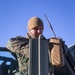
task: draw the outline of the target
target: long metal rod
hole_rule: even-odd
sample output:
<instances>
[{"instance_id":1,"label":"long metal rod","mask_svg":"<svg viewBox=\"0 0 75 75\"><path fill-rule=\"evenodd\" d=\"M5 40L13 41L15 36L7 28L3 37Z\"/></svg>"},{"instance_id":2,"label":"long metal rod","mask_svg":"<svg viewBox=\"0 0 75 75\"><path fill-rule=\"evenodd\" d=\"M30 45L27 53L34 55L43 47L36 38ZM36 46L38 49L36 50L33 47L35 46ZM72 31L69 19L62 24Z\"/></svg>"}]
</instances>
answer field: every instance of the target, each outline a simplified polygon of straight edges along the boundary
<instances>
[{"instance_id":1,"label":"long metal rod","mask_svg":"<svg viewBox=\"0 0 75 75\"><path fill-rule=\"evenodd\" d=\"M0 47L0 51L10 52L10 50L9 50L5 47Z\"/></svg>"},{"instance_id":2,"label":"long metal rod","mask_svg":"<svg viewBox=\"0 0 75 75\"><path fill-rule=\"evenodd\" d=\"M48 44L46 40L42 38L41 39L41 34L38 38L38 75L48 75Z\"/></svg>"},{"instance_id":3,"label":"long metal rod","mask_svg":"<svg viewBox=\"0 0 75 75\"><path fill-rule=\"evenodd\" d=\"M45 13L44 15L45 17L48 23L48 24L52 31L55 37L56 37L56 35L51 24L50 23Z\"/></svg>"}]
</instances>

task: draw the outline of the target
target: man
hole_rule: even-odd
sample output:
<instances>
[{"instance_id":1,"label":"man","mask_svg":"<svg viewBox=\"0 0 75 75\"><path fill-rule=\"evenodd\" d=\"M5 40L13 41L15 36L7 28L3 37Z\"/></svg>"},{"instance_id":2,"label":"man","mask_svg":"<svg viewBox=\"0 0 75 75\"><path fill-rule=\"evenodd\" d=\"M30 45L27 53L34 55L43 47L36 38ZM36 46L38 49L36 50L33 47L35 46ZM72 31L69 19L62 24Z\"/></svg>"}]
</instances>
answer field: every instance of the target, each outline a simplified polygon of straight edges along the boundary
<instances>
[{"instance_id":1,"label":"man","mask_svg":"<svg viewBox=\"0 0 75 75\"><path fill-rule=\"evenodd\" d=\"M32 38L36 38L41 34L43 33L44 25L43 26L43 21L38 17L32 17L28 22L28 32L26 37L23 37L19 36L15 38L11 38L8 42L7 44L7 48L12 52L16 54L18 62L19 70L19 72L14 73L20 75L28 75L28 69L29 55L29 39Z\"/></svg>"},{"instance_id":2,"label":"man","mask_svg":"<svg viewBox=\"0 0 75 75\"><path fill-rule=\"evenodd\" d=\"M15 75L28 75L28 62L29 62L29 40L30 38L38 38L38 36L43 33L43 30L44 30L44 24L43 24L43 21L39 17L33 17L29 19L29 21L28 21L28 32L26 37L21 37L21 36L18 36L18 37L12 38L8 41L7 46L8 49L10 50L11 52L15 53L17 57L17 60L18 60L18 68L19 68L19 72L18 71L15 72ZM53 63L56 63L57 62L57 59L55 59L56 58L56 56L53 55L54 54L54 51L52 51L52 57L55 57L55 58L52 58L52 60L54 60L55 59L56 62L53 61ZM60 55L58 56L59 52L57 52L58 53L57 55L57 57L60 57ZM56 48L53 48L53 50ZM55 40L55 38L53 40ZM55 47L57 47L56 45ZM57 38L56 39L57 39ZM52 39L51 39L52 40ZM55 41L56 42L56 41ZM53 42L52 43L53 43ZM56 54L55 55L56 55ZM58 60L59 60L59 59Z\"/></svg>"}]
</instances>

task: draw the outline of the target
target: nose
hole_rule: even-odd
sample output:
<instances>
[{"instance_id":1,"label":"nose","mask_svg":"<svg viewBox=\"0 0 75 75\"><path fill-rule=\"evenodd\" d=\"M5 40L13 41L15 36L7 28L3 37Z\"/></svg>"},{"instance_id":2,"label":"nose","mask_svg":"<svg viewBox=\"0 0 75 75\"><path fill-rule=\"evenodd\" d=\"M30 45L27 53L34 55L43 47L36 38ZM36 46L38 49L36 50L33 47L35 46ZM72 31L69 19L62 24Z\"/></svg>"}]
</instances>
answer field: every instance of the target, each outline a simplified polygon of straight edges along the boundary
<instances>
[{"instance_id":1,"label":"nose","mask_svg":"<svg viewBox=\"0 0 75 75\"><path fill-rule=\"evenodd\" d=\"M39 34L42 33L42 30L38 29L40 30L37 30L38 35Z\"/></svg>"}]
</instances>

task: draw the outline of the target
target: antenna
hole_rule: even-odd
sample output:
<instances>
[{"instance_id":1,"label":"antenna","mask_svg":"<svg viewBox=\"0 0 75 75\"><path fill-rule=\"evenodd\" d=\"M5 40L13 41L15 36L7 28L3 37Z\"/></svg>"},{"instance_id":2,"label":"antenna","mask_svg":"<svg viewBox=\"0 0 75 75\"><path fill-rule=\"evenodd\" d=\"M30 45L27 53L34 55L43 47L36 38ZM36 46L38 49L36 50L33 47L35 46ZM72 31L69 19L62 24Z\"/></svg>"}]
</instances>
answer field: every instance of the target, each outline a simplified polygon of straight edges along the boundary
<instances>
[{"instance_id":1,"label":"antenna","mask_svg":"<svg viewBox=\"0 0 75 75\"><path fill-rule=\"evenodd\" d=\"M50 23L45 13L44 15L48 23L49 27L52 31L56 39L56 35L51 24Z\"/></svg>"}]
</instances>

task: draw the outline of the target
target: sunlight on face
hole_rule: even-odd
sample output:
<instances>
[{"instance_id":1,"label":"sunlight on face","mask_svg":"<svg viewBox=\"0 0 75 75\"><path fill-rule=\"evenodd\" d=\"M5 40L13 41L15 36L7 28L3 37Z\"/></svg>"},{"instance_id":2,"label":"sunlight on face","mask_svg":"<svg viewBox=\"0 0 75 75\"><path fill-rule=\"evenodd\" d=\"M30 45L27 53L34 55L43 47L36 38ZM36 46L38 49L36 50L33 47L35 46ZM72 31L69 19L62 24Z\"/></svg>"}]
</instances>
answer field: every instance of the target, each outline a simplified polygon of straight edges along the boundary
<instances>
[{"instance_id":1,"label":"sunlight on face","mask_svg":"<svg viewBox=\"0 0 75 75\"><path fill-rule=\"evenodd\" d=\"M43 27L42 26L38 26L36 27L32 29L31 28L31 33L36 37L38 37L41 33L42 35L43 29Z\"/></svg>"}]
</instances>

